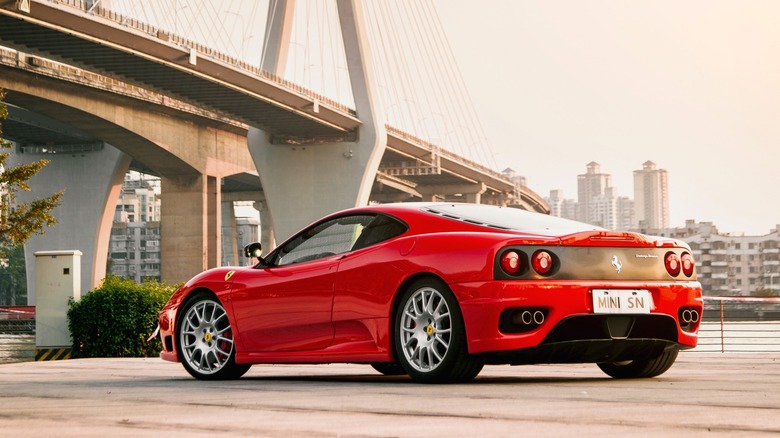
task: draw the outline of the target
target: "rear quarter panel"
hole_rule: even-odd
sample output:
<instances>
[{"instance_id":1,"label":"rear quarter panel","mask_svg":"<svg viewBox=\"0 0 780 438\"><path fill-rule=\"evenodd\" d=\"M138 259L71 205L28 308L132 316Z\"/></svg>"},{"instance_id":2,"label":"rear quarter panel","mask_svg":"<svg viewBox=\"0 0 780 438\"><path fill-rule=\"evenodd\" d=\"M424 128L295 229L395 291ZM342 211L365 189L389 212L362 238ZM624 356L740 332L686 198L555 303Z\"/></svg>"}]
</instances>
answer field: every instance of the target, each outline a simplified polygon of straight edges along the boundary
<instances>
[{"instance_id":1,"label":"rear quarter panel","mask_svg":"<svg viewBox=\"0 0 780 438\"><path fill-rule=\"evenodd\" d=\"M363 249L347 255L339 266L339 277L334 298L334 321L365 318L390 317L392 313L392 306L398 292L402 292L406 284L415 278L426 275L439 277L448 284L469 283L492 280L495 253L510 236L500 233L485 233L453 232L402 237L386 244ZM513 239L516 244L523 239Z\"/></svg>"}]
</instances>

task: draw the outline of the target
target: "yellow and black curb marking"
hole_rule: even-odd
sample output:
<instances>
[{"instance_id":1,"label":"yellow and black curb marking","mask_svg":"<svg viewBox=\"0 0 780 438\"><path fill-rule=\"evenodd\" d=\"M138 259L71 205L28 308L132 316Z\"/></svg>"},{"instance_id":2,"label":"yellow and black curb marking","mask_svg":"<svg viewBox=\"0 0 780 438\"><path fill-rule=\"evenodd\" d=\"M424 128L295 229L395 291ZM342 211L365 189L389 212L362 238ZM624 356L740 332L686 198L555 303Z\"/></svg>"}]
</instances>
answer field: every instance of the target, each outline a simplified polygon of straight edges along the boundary
<instances>
[{"instance_id":1,"label":"yellow and black curb marking","mask_svg":"<svg viewBox=\"0 0 780 438\"><path fill-rule=\"evenodd\" d=\"M65 360L71 358L71 348L51 348L47 349L35 349L35 361L42 361Z\"/></svg>"}]
</instances>

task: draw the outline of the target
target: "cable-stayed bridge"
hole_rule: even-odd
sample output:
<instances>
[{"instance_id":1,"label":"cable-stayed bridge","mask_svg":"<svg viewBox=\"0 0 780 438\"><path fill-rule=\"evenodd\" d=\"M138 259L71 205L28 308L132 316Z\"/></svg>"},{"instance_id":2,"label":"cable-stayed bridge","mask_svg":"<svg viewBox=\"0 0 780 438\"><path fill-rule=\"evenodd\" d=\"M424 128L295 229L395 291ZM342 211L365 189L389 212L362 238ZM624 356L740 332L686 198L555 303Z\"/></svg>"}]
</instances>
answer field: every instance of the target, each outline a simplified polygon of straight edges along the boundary
<instances>
[{"instance_id":1,"label":"cable-stayed bridge","mask_svg":"<svg viewBox=\"0 0 780 438\"><path fill-rule=\"evenodd\" d=\"M120 1L5 1L0 7L0 87L8 90L11 118L3 123L5 137L17 142L17 158L22 161L47 157L53 161L33 184L42 194L67 186L63 207L58 210L59 225L30 243L31 249L79 249L85 254L84 291L102 279L116 197L124 174L130 168L161 176L163 195L163 279L173 283L220 262L221 204L235 200L261 201L265 240L275 231L282 238L328 211L366 203L421 199L486 202L543 211L548 207L539 196L496 170L473 109L459 112L455 108L472 108L455 69L437 75L413 66L412 57L431 65L444 64L449 55L439 47L428 53L422 48L440 28L415 21L431 12L405 11L407 21L390 19L392 2L373 2L374 11L357 1L311 2L304 7L291 0L271 0L267 7L259 64L253 64L199 41L231 33L215 15L211 20L212 36L184 37L199 21L219 13L202 5L239 2L177 1L167 5L173 12L173 27L148 22L162 20L158 16L124 8ZM296 32L312 33L311 19L335 17L339 45L324 40L313 53L323 59L334 52L336 77L346 72L347 85L321 78L316 93L296 79ZM251 39L246 28L230 37L245 51ZM419 83L425 76L444 88L440 99L433 95L437 86ZM419 36L389 31L417 26ZM407 105L422 100L434 106L424 109ZM238 9L232 14L249 22L254 12L244 15ZM185 19L176 12L201 9ZM323 28L333 27L333 21L323 19ZM148 6L160 2L125 2ZM402 42L392 46L390 36ZM441 105L453 97L456 104ZM294 22L303 14L304 24Z\"/></svg>"}]
</instances>

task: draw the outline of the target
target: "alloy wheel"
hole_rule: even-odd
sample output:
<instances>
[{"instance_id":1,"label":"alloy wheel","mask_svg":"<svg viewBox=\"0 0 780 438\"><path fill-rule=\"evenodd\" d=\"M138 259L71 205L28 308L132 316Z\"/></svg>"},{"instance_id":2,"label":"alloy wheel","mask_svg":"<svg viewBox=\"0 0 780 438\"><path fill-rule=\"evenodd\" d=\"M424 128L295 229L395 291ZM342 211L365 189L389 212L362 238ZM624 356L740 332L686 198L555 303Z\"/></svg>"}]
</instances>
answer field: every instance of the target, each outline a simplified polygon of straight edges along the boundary
<instances>
[{"instance_id":1,"label":"alloy wheel","mask_svg":"<svg viewBox=\"0 0 780 438\"><path fill-rule=\"evenodd\" d=\"M411 294L404 304L400 324L400 338L403 353L408 364L420 372L430 372L434 370L441 364L450 348L452 337L452 314L445 298L438 290L431 287L422 287Z\"/></svg>"},{"instance_id":2,"label":"alloy wheel","mask_svg":"<svg viewBox=\"0 0 780 438\"><path fill-rule=\"evenodd\" d=\"M218 302L211 300L204 300L198 302L187 310L180 331L180 342L183 358L192 369L200 374L212 374L218 372L228 363L234 348L233 335L226 311Z\"/></svg>"}]
</instances>

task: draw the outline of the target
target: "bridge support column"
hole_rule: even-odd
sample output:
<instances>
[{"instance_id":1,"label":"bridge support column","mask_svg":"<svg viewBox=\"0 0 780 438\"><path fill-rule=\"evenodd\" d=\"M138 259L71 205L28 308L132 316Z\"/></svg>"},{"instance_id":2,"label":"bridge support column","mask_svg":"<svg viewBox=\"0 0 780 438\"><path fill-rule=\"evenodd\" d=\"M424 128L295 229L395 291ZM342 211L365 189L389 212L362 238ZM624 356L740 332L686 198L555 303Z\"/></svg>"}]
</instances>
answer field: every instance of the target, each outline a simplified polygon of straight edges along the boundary
<instances>
[{"instance_id":1,"label":"bridge support column","mask_svg":"<svg viewBox=\"0 0 780 438\"><path fill-rule=\"evenodd\" d=\"M481 203L481 195L488 189L484 183L476 183L474 184L455 184L437 185L419 186L416 188L426 202L435 202L439 196L444 197L458 195L462 195L462 201L469 203Z\"/></svg>"},{"instance_id":2,"label":"bridge support column","mask_svg":"<svg viewBox=\"0 0 780 438\"><path fill-rule=\"evenodd\" d=\"M82 252L81 263L81 294L85 293L100 285L106 274L106 266L112 226L117 201L124 177L130 166L131 158L117 149L104 143L99 150L70 153L58 153L45 155L13 153L13 162L28 163L44 158L50 159L50 163L29 181L30 186L35 188L34 192L18 192L18 201L24 202L65 189L61 205L52 212L59 222L53 227L45 229L45 234L33 236L25 246L25 257L27 265L28 305L36 305L35 260L34 253L39 251L78 250Z\"/></svg>"},{"instance_id":3,"label":"bridge support column","mask_svg":"<svg viewBox=\"0 0 780 438\"><path fill-rule=\"evenodd\" d=\"M176 283L184 281L209 268L218 266L221 260L221 215L218 210L221 206L221 196L219 178L202 175L187 174L176 176L161 176L161 258L165 261L161 266L163 280L168 283Z\"/></svg>"},{"instance_id":4,"label":"bridge support column","mask_svg":"<svg viewBox=\"0 0 780 438\"><path fill-rule=\"evenodd\" d=\"M270 144L262 131L252 129L248 138L250 150L255 158L262 182L268 208L273 226L275 235L285 239L315 219L338 210L367 204L374 178L373 172L377 167L384 147L374 139L364 135L358 143L319 145L308 147L293 147Z\"/></svg>"},{"instance_id":5,"label":"bridge support column","mask_svg":"<svg viewBox=\"0 0 780 438\"><path fill-rule=\"evenodd\" d=\"M208 176L207 179L207 234L208 240L207 244L208 254L208 267L211 268L221 266L222 258L221 234L222 228L222 216L221 211L222 207L221 196L221 178Z\"/></svg>"}]
</instances>

